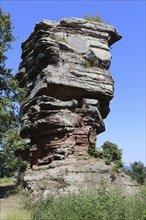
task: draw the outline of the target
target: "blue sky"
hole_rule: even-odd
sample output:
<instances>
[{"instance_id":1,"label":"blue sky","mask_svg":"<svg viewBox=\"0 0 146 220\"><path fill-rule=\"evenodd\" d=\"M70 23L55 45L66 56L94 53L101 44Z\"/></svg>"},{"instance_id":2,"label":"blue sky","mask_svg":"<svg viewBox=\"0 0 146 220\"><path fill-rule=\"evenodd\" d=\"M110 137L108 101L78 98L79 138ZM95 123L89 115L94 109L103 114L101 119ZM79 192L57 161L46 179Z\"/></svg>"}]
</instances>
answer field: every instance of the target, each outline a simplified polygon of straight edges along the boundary
<instances>
[{"instance_id":1,"label":"blue sky","mask_svg":"<svg viewBox=\"0 0 146 220\"><path fill-rule=\"evenodd\" d=\"M13 43L13 50L8 52L8 60L7 65L9 68L13 68L13 73L16 73L19 64L21 60L20 58L21 52L21 44L30 34L33 30L35 24L43 19L58 20L64 17L82 17L86 14L90 15L93 14L99 14L105 22L115 26L119 32L124 37L120 41L114 44L111 51L112 57L112 63L110 68L115 84L115 95L110 105L111 109L110 113L105 121L106 131L98 136L97 145L99 147L107 140L117 144L123 151L123 160L127 165L135 161L142 161L146 166L145 125L146 121L145 108L145 96L146 92L145 87L145 63L146 45L145 14L146 5L145 0L129 1L125 0L121 1L114 1L110 0L106 1L79 0L73 1L38 1L40 0L34 1L31 0L27 1L1 0L1 7L4 12L9 12L11 15L11 19L15 28L13 34L20 37L17 41Z\"/></svg>"}]
</instances>

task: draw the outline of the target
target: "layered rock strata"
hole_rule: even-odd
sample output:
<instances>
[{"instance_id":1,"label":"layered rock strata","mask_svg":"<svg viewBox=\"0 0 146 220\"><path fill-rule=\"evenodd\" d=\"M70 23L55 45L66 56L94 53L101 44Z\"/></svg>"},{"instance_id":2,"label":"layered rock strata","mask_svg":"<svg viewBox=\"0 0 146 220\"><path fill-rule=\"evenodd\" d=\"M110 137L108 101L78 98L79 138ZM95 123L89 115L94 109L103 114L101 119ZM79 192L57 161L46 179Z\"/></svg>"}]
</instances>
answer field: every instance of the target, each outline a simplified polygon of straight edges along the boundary
<instances>
[{"instance_id":1,"label":"layered rock strata","mask_svg":"<svg viewBox=\"0 0 146 220\"><path fill-rule=\"evenodd\" d=\"M84 19L72 18L66 18L58 22L52 22L48 20L44 20L37 24L29 38L22 44L22 61L19 66L19 70L17 76L21 87L27 87L27 101L21 106L21 124L22 122L21 135L24 138L30 138L31 142L30 154L31 156L31 165L41 165L48 164L55 160L64 159L70 155L86 154L88 150L89 145L96 143L96 135L104 131L105 127L103 121L107 116L110 110L109 105L110 101L113 97L114 89L114 82L111 75L108 70L111 62L110 46L121 38L115 28L107 24L96 22L90 22Z\"/></svg>"},{"instance_id":2,"label":"layered rock strata","mask_svg":"<svg viewBox=\"0 0 146 220\"><path fill-rule=\"evenodd\" d=\"M98 160L94 158L84 157L84 158L72 156L72 157L66 159L61 161L55 161L49 165L39 166L34 166L33 170L29 168L25 173L23 180L23 186L31 192L31 199L36 200L41 197L47 197L50 195L57 196L61 196L67 194L78 193L81 191L90 191L94 190L95 191L103 184L108 187L115 186L125 195L135 194L135 193L139 192L138 184L125 174L121 172L119 173L113 174L112 170L113 166L111 165L106 165L103 160Z\"/></svg>"}]
</instances>

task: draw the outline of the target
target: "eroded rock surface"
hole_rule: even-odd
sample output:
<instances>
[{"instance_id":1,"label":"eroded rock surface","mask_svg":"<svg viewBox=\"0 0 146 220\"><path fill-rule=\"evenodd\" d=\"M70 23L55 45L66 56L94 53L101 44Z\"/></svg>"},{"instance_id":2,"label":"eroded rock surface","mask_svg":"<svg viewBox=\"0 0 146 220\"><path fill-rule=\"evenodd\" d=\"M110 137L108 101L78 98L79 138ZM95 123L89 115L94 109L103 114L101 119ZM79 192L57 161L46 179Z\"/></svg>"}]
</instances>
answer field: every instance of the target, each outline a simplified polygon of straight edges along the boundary
<instances>
[{"instance_id":1,"label":"eroded rock surface","mask_svg":"<svg viewBox=\"0 0 146 220\"><path fill-rule=\"evenodd\" d=\"M34 30L30 36L22 45L22 59L17 76L21 86L27 88L27 100L23 105L21 109L21 121L22 125L21 134L22 138L30 138L31 142L31 147L30 151L31 159L31 166L48 164L55 160L61 160L66 158L70 155L86 154L90 144L95 144L97 135L105 130L103 119L105 119L110 111L109 106L110 101L113 97L114 87L114 82L111 75L108 70L111 62L110 46L121 38L115 28L107 24L96 22L88 22L87 20L75 18L66 18L58 22L53 22L46 20L41 21L35 26Z\"/></svg>"},{"instance_id":2,"label":"eroded rock surface","mask_svg":"<svg viewBox=\"0 0 146 220\"><path fill-rule=\"evenodd\" d=\"M55 161L49 165L39 166L33 166L33 169L28 169L25 174L23 181L24 186L31 192L31 198L35 200L41 197L46 197L50 195L58 196L59 195L61 196L65 194L75 193L79 193L81 191L90 191L98 189L102 185L100 184L105 184L106 187L111 185L116 186L121 189L124 195L134 194L139 192L138 186L136 182L134 181L128 176L123 173L119 173L113 174L112 171L112 165L106 165L103 160L96 161L98 159L82 156L80 157L70 156L65 160L59 161Z\"/></svg>"}]
</instances>

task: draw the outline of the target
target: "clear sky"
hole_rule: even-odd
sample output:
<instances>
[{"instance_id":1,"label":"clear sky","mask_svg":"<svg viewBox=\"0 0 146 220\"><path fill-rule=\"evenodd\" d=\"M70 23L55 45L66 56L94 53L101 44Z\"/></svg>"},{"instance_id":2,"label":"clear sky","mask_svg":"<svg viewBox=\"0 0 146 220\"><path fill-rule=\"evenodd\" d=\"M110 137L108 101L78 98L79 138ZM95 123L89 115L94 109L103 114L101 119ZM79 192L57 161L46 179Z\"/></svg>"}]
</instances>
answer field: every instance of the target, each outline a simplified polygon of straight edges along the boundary
<instances>
[{"instance_id":1,"label":"clear sky","mask_svg":"<svg viewBox=\"0 0 146 220\"><path fill-rule=\"evenodd\" d=\"M117 144L123 151L123 160L126 165L135 161L142 161L146 166L146 147L145 138L146 134L145 129L146 120L145 97L146 92L145 87L145 76L146 68L145 70L146 41L145 18L146 3L145 0L130 1L126 0L121 1L119 0L115 1L109 0L96 1L88 0L64 1L60 0L56 1L36 1L30 0L26 1L18 0L1 0L1 7L4 12L9 12L11 15L11 19L15 28L13 34L20 37L13 44L13 50L8 52L8 60L7 65L9 68L13 68L13 73L16 73L19 64L21 60L20 58L21 52L21 44L31 33L36 23L43 19L58 20L65 17L82 17L86 14L90 15L93 14L99 14L105 22L115 26L123 38L112 46L111 52L112 56L112 63L110 68L115 84L115 95L110 105L111 111L105 121L106 131L98 136L97 145L99 147L107 140Z\"/></svg>"}]
</instances>

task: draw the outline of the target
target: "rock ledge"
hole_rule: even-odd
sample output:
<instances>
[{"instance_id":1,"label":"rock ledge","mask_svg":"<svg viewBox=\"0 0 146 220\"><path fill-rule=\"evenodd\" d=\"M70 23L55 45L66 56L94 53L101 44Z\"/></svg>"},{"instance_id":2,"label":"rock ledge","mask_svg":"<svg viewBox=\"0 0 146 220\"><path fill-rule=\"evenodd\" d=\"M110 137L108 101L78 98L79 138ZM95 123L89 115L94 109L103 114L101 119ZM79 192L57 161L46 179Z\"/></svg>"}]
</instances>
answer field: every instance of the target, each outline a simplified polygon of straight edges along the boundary
<instances>
[{"instance_id":1,"label":"rock ledge","mask_svg":"<svg viewBox=\"0 0 146 220\"><path fill-rule=\"evenodd\" d=\"M86 191L95 190L99 188L101 183L104 183L108 185L113 185L117 186L122 189L124 194L132 194L138 192L138 187L137 183L133 181L130 177L121 172L114 175L114 179L112 172L112 165L107 165L101 160L97 161L97 159L89 157L75 157L71 156L71 157L61 161L54 161L52 164L39 167L37 166L33 166L33 169L28 169L25 174L23 182L25 187L30 190L32 199L36 199L42 196L45 197L49 195L62 195L72 193L77 193L81 191Z\"/></svg>"},{"instance_id":2,"label":"rock ledge","mask_svg":"<svg viewBox=\"0 0 146 220\"><path fill-rule=\"evenodd\" d=\"M27 101L21 106L21 136L24 138L29 138L31 142L30 151L30 158L31 167L34 165L43 165L51 163L55 160L61 160L66 158L71 155L79 155L87 154L89 145L96 144L96 135L105 131L104 120L110 111L109 104L114 94L114 82L111 75L108 70L111 62L110 46L121 38L115 28L107 24L96 22L90 22L84 19L76 18L65 18L58 22L53 22L48 20L44 20L36 24L34 30L28 39L22 43L22 61L19 66L19 70L17 76L21 87L27 87Z\"/></svg>"}]
</instances>

